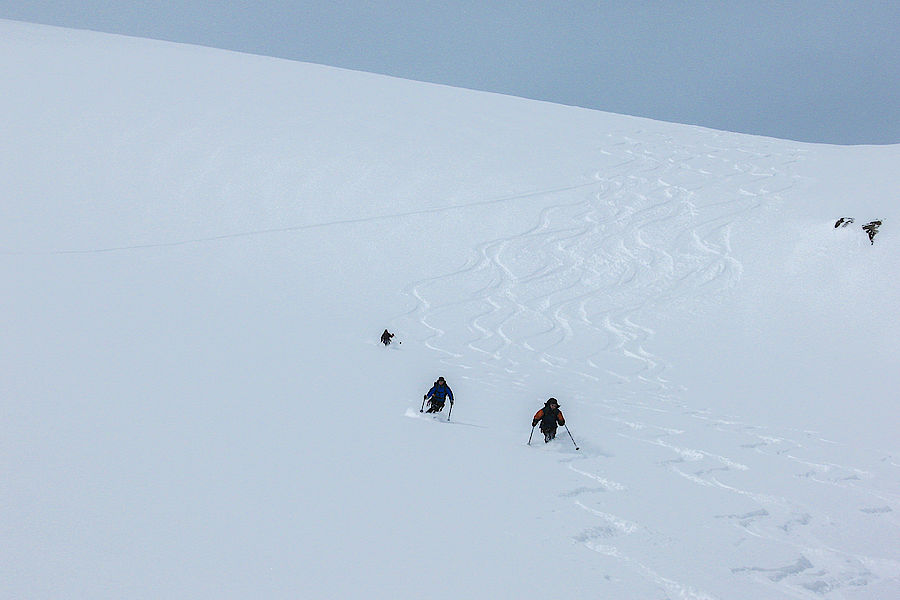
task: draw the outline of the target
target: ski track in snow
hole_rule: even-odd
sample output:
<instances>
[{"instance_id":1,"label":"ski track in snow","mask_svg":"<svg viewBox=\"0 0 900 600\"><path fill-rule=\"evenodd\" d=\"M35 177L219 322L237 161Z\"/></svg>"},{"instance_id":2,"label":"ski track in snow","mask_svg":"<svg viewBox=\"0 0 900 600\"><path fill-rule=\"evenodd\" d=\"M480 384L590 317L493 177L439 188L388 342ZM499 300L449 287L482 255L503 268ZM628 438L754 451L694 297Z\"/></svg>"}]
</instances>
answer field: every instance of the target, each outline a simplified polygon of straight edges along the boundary
<instances>
[{"instance_id":1,"label":"ski track in snow","mask_svg":"<svg viewBox=\"0 0 900 600\"><path fill-rule=\"evenodd\" d=\"M477 383L487 390L519 390L527 398L536 378L559 380L559 398L597 409L610 427L602 432L659 457L646 468L661 468L694 487L695 494L730 494L751 508L736 515L706 515L706 524L729 529L735 546L756 544L756 556L795 556L788 564L733 564L731 577L753 578L771 598L842 598L845 589L858 590L879 578L900 586L900 563L844 546L841 529L856 527L900 533L900 519L893 507L900 505L896 457L842 448L812 432L776 432L689 407L681 398L684 390L665 376L670 364L652 351L654 331L644 324L660 304L689 307L730 287L741 278L742 266L731 249L731 230L743 220L757 218L797 181L790 165L802 159L802 151L776 152L762 139L749 148L735 148L733 135L710 131L707 139L689 148L661 135L654 140L644 132L609 135L599 149L602 164L592 185L576 185L542 194L547 203L536 223L520 235L484 241L467 263L455 271L412 283L406 291L415 301L414 309L394 320L394 327L438 354L444 364L462 373L476 365L493 376ZM596 523L573 537L591 551L620 564L672 598L724 598L722 585L714 594L703 590L703 581L676 581L704 571L701 563L687 573L659 573L652 565L653 547L665 543L666 536L620 514L598 508L610 494L627 497L633 486L596 472L615 458L592 450L600 445L582 435L584 460L568 468L600 487L580 487L559 494ZM847 514L832 514L816 499L838 494ZM690 439L707 439L711 429L722 442L715 450L691 446ZM803 498L784 498L775 490L792 489L799 478L805 485ZM598 389L605 399L583 398L584 389ZM610 504L628 508L628 499ZM616 540L632 539L624 549ZM576 351L591 346L590 355ZM535 358L543 370L535 374Z\"/></svg>"}]
</instances>

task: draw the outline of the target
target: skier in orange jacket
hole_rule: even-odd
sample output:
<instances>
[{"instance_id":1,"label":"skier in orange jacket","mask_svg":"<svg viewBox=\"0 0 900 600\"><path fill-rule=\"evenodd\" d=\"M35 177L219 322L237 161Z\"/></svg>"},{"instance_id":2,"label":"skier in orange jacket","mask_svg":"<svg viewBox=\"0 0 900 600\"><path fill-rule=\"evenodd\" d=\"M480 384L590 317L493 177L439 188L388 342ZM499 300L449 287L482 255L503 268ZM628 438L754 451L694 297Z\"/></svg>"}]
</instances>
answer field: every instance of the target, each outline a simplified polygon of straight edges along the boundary
<instances>
[{"instance_id":1,"label":"skier in orange jacket","mask_svg":"<svg viewBox=\"0 0 900 600\"><path fill-rule=\"evenodd\" d=\"M565 426L565 420L561 411L559 410L560 406L557 400L551 397L545 404L543 408L539 409L534 416L532 426L533 427L540 423L540 431L544 434L545 444L556 437L557 426Z\"/></svg>"}]
</instances>

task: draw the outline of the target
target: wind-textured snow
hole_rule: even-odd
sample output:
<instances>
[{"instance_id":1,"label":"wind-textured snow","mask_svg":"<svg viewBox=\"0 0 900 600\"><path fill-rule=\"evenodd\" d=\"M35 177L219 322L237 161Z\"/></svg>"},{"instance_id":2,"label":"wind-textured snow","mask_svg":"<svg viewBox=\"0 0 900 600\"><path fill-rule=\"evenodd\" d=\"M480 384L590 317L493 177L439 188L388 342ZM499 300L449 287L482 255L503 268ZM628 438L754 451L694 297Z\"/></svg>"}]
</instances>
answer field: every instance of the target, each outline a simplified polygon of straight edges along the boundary
<instances>
[{"instance_id":1,"label":"wind-textured snow","mask_svg":"<svg viewBox=\"0 0 900 600\"><path fill-rule=\"evenodd\" d=\"M0 429L0 598L338 598L883 599L900 597L900 447L898 443L898 193L900 147L833 147L739 135L218 50L0 21L0 282ZM560 399L568 425L551 444L529 436L531 417L550 395ZM445 376L456 397L451 418L421 414L421 398L438 376ZM873 245L859 226L875 218L884 221ZM397 334L389 349L377 343L385 326ZM853 216L854 225L834 229L837 218Z\"/></svg>"}]
</instances>

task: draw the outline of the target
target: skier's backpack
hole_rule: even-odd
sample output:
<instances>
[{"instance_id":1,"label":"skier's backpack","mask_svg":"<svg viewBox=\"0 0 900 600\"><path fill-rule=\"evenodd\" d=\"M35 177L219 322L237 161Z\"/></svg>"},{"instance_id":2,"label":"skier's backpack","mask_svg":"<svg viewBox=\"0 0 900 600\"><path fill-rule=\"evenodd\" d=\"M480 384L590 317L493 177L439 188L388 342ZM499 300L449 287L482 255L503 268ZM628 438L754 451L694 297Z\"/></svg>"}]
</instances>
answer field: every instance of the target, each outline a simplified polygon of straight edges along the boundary
<instances>
[{"instance_id":1,"label":"skier's backpack","mask_svg":"<svg viewBox=\"0 0 900 600\"><path fill-rule=\"evenodd\" d=\"M542 431L556 428L558 424L557 418L558 420L559 408L553 409L545 406L543 410L543 414L541 420L540 428Z\"/></svg>"}]
</instances>

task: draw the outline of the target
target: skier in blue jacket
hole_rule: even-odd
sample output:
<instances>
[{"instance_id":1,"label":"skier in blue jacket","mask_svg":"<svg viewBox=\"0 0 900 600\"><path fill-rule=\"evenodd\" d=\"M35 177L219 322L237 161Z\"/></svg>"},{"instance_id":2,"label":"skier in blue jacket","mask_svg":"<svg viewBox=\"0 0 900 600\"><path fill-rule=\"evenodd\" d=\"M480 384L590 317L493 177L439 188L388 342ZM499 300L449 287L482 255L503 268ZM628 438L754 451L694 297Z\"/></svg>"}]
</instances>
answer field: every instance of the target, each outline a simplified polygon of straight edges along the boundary
<instances>
[{"instance_id":1,"label":"skier in blue jacket","mask_svg":"<svg viewBox=\"0 0 900 600\"><path fill-rule=\"evenodd\" d=\"M444 407L446 399L449 398L452 407L454 400L452 391L446 383L443 377L439 377L435 384L423 398L425 400L429 400L429 409L425 412L432 413L441 412Z\"/></svg>"}]
</instances>

